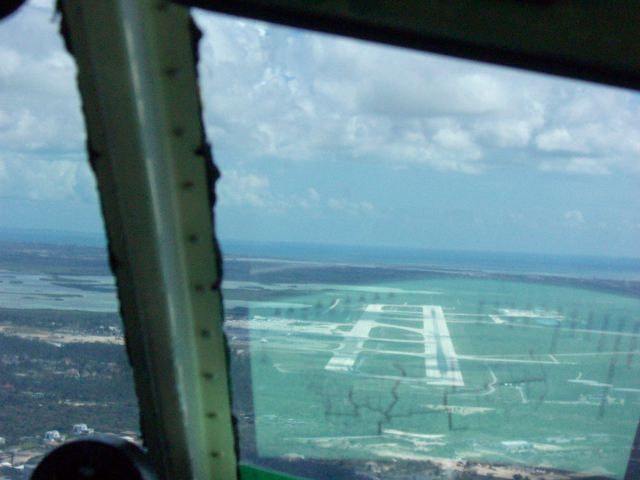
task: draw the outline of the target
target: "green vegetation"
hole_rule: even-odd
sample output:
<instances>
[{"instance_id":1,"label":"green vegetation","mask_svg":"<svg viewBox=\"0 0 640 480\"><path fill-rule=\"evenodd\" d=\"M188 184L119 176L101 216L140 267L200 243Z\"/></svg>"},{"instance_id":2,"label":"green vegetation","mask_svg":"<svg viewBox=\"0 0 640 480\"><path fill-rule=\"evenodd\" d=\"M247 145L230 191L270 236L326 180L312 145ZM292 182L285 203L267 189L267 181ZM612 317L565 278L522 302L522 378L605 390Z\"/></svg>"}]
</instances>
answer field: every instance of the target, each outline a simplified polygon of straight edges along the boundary
<instances>
[{"instance_id":1,"label":"green vegetation","mask_svg":"<svg viewBox=\"0 0 640 480\"><path fill-rule=\"evenodd\" d=\"M42 435L44 431L56 429L64 433L69 431L74 423L86 423L98 431L109 432L138 429L137 406L130 369L123 346L91 343L68 344L57 347L44 342L0 335L0 425L2 435L11 444L26 436Z\"/></svg>"},{"instance_id":2,"label":"green vegetation","mask_svg":"<svg viewBox=\"0 0 640 480\"><path fill-rule=\"evenodd\" d=\"M51 331L62 330L71 330L86 333L91 333L108 329L110 327L121 329L122 323L118 314L114 312L92 312L76 310L32 309L4 308L0 308L0 324L5 324L24 327L44 328Z\"/></svg>"}]
</instances>

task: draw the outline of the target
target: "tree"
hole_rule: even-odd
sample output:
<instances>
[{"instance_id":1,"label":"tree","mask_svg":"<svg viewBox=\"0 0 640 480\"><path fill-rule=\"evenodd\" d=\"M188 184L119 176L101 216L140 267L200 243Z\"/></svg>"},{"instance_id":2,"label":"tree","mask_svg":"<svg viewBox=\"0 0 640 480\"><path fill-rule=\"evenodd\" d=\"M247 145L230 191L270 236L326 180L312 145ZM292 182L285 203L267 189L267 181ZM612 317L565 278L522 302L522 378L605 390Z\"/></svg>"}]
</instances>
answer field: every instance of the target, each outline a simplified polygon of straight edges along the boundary
<instances>
[{"instance_id":1,"label":"tree","mask_svg":"<svg viewBox=\"0 0 640 480\"><path fill-rule=\"evenodd\" d=\"M330 418L347 418L364 420L368 416L373 416L375 423L375 430L377 435L381 435L386 425L392 423L394 419L412 417L416 415L437 413L433 409L409 407L402 410L398 407L401 400L400 388L407 375L406 370L401 365L393 364L394 368L399 372L400 376L397 380L385 381L391 385L388 396L385 394L386 390L377 388L369 389L364 392L357 392L354 385L346 392L346 396L332 395L325 387L322 392L325 417Z\"/></svg>"}]
</instances>

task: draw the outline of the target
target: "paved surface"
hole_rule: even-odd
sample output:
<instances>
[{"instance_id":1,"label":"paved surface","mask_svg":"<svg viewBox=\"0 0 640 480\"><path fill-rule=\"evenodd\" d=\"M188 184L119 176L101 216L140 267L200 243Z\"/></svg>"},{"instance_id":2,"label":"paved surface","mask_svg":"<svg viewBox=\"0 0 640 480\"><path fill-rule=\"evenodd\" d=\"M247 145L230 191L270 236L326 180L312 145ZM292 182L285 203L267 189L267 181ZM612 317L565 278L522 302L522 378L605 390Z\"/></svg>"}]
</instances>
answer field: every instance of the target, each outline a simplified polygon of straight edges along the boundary
<instances>
[{"instance_id":1,"label":"paved surface","mask_svg":"<svg viewBox=\"0 0 640 480\"><path fill-rule=\"evenodd\" d=\"M464 381L459 367L458 360L449 332L443 310L440 306L432 305L421 305L417 306L369 304L363 315L346 335L344 340L336 350L325 367L328 370L346 372L353 371L357 363L358 357L362 352L372 352L408 356L415 356L424 358L425 366L425 379L427 383L450 386L464 386ZM400 350L366 350L365 341L372 339L371 332L376 327L383 327L387 329L397 329L400 333L411 332L419 336L420 340L393 340L393 344L405 343L422 344L424 348L423 353L413 353ZM383 314L397 315L399 320L410 320L422 322L422 328L417 328L401 325L395 325L388 318L380 322L376 317Z\"/></svg>"}]
</instances>

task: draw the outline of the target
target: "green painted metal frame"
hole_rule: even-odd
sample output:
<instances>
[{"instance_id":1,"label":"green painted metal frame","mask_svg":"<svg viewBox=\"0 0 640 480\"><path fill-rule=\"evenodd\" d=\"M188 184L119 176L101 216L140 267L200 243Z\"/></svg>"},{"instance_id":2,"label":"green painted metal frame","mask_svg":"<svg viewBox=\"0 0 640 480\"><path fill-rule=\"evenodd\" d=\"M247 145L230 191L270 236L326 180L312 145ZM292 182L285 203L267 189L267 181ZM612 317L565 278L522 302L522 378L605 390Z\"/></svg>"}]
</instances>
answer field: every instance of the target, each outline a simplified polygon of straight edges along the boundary
<instances>
[{"instance_id":1,"label":"green painted metal frame","mask_svg":"<svg viewBox=\"0 0 640 480\"><path fill-rule=\"evenodd\" d=\"M240 475L242 480L303 480L298 477L296 477L266 469L249 465L240 465Z\"/></svg>"},{"instance_id":2,"label":"green painted metal frame","mask_svg":"<svg viewBox=\"0 0 640 480\"><path fill-rule=\"evenodd\" d=\"M196 73L195 30L187 8L160 0L62 0L59 6L63 15L62 33L77 63L79 84L87 128L89 156L98 181L101 203L107 229L112 267L116 276L128 351L132 363L141 412L141 427L146 445L162 479L235 479L237 472L228 387L220 286L220 258L212 234L212 185L217 175L204 137Z\"/></svg>"}]
</instances>

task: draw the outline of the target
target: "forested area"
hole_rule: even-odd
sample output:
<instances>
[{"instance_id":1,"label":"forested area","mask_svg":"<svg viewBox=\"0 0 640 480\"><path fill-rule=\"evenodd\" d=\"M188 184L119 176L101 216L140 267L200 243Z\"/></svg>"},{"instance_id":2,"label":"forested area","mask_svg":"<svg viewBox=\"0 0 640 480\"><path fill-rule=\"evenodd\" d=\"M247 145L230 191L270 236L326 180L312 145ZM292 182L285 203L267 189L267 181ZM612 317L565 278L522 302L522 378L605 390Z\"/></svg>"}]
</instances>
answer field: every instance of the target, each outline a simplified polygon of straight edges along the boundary
<instances>
[{"instance_id":1,"label":"forested area","mask_svg":"<svg viewBox=\"0 0 640 480\"><path fill-rule=\"evenodd\" d=\"M45 431L54 429L64 433L69 431L74 423L85 423L101 432L113 432L138 429L138 409L133 386L133 379L124 348L120 345L93 343L73 343L57 346L42 342L12 336L0 335L0 434L10 443L18 442L22 437L41 436Z\"/></svg>"},{"instance_id":2,"label":"forested area","mask_svg":"<svg viewBox=\"0 0 640 480\"><path fill-rule=\"evenodd\" d=\"M112 312L97 312L74 310L36 309L0 308L0 324L10 324L16 326L43 328L50 330L70 329L76 331L95 331L96 329L112 327L120 328L122 324L118 313Z\"/></svg>"}]
</instances>

